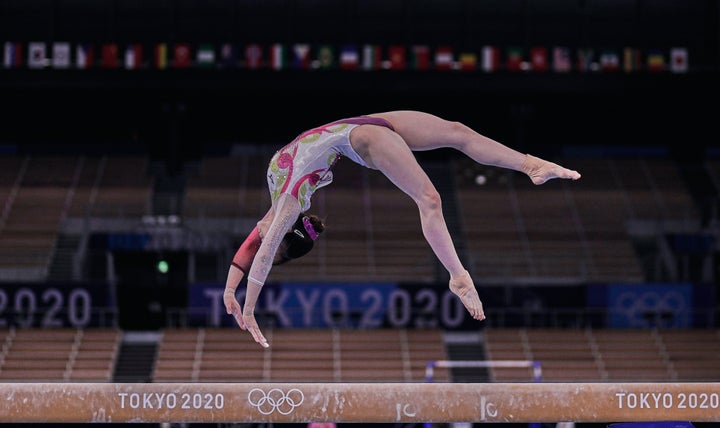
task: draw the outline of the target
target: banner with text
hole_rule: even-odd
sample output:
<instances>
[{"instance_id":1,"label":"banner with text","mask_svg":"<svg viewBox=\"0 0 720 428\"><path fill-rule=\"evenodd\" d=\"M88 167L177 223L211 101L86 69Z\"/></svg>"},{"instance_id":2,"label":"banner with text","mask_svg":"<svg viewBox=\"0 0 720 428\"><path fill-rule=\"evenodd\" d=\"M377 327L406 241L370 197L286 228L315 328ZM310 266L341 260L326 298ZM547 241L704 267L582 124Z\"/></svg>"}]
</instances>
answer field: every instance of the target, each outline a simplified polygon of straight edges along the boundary
<instances>
[{"instance_id":1,"label":"banner with text","mask_svg":"<svg viewBox=\"0 0 720 428\"><path fill-rule=\"evenodd\" d=\"M278 328L431 328L456 329L478 328L477 322L471 318L460 301L446 286L421 284L377 283L301 283L269 283L265 285L256 307L256 318L262 318ZM224 283L194 283L189 288L189 320L192 325L221 326L230 326L235 324L234 318L226 314L223 302ZM236 296L239 302L244 302L244 284L240 285Z\"/></svg>"},{"instance_id":2,"label":"banner with text","mask_svg":"<svg viewBox=\"0 0 720 428\"><path fill-rule=\"evenodd\" d=\"M113 325L116 312L116 306L108 284L104 283L4 283L0 284L0 328L14 327L37 328L67 328L104 327Z\"/></svg>"}]
</instances>

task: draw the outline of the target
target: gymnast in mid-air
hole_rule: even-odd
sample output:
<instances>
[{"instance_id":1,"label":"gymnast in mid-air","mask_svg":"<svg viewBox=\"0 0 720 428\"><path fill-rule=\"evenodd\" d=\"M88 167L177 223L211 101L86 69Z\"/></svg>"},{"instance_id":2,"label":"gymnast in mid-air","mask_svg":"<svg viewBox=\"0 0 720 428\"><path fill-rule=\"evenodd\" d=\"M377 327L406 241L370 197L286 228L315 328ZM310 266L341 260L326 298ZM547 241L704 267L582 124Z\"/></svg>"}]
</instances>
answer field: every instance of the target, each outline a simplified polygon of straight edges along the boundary
<instances>
[{"instance_id":1,"label":"gymnast in mid-air","mask_svg":"<svg viewBox=\"0 0 720 428\"><path fill-rule=\"evenodd\" d=\"M241 328L249 331L256 342L265 348L269 346L256 321L254 312L258 297L273 265L277 265L306 254L325 227L319 217L307 213L315 190L332 183L332 171L338 161L343 157L371 169L379 170L397 187L414 200L418 207L423 234L436 256L450 275L449 288L461 301L471 316L480 321L485 319L483 307L472 279L458 257L443 215L440 195L411 152L447 148L457 149L480 164L500 167L525 173L536 186L555 178L578 180L581 176L578 172L528 154L521 153L479 133L458 121L450 121L421 111L399 110L341 119L304 132L274 154L267 169L267 179L272 205L237 251L229 269L224 294L224 303L228 314L232 314ZM248 282L242 309L235 295L237 287L246 274Z\"/></svg>"}]
</instances>

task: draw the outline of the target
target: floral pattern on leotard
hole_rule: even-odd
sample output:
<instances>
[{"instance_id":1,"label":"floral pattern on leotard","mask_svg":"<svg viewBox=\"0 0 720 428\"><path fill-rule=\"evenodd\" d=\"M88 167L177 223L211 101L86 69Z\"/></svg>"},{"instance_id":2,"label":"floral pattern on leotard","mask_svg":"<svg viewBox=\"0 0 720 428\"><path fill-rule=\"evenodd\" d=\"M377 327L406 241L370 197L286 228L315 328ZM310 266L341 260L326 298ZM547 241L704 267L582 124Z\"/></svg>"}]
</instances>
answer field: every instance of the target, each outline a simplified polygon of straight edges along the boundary
<instances>
[{"instance_id":1,"label":"floral pattern on leotard","mask_svg":"<svg viewBox=\"0 0 720 428\"><path fill-rule=\"evenodd\" d=\"M275 176L275 191L272 196L273 200L276 200L280 194L288 193L288 187L293 180L293 172L298 149L301 144L311 144L317 141L325 133L334 133L344 129L349 125L345 124L330 124L309 130L301 134L289 144L282 148L273 158L271 162L270 168ZM289 193L299 200L304 200L308 192L313 193L317 188L329 183L329 180L323 184L323 181L334 165L340 159L340 154L336 153L330 153L327 159L326 168L318 169L305 174L296 181Z\"/></svg>"}]
</instances>

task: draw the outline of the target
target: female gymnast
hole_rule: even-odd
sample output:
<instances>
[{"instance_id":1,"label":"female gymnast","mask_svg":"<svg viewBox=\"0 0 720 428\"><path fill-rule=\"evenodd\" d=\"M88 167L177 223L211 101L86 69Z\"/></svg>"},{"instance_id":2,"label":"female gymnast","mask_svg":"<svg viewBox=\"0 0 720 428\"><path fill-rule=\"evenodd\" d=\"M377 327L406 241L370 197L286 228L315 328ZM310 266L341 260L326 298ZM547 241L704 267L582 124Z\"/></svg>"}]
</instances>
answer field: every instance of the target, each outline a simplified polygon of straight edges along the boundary
<instances>
[{"instance_id":1,"label":"female gymnast","mask_svg":"<svg viewBox=\"0 0 720 428\"><path fill-rule=\"evenodd\" d=\"M479 163L524 172L536 186L554 178L578 180L581 176L578 172L527 154L521 153L480 134L462 123L446 120L425 112L404 110L379 113L343 119L304 132L276 153L270 161L267 179L273 205L238 250L229 269L224 294L224 303L228 314L232 314L241 328L249 331L256 342L265 348L269 346L255 319L254 312L257 300L272 266L305 254L325 227L317 217L305 214L311 203L313 192L333 181L332 170L339 158L345 157L363 166L381 171L392 183L414 200L418 207L423 234L436 256L450 275L449 288L459 298L472 317L477 320L485 320L483 307L471 277L459 259L443 216L440 195L411 152L453 147ZM242 310L235 296L236 288L246 273L247 277L245 300Z\"/></svg>"}]
</instances>

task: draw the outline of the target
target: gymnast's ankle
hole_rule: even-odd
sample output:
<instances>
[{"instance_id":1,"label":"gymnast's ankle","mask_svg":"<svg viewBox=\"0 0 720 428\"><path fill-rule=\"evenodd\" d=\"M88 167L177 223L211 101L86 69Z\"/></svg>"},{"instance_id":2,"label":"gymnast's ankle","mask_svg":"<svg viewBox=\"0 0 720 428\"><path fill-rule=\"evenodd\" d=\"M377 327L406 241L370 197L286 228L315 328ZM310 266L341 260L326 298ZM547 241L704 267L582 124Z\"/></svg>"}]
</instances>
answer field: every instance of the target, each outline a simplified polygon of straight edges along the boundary
<instances>
[{"instance_id":1,"label":"gymnast's ankle","mask_svg":"<svg viewBox=\"0 0 720 428\"><path fill-rule=\"evenodd\" d=\"M449 285L452 291L457 292L464 294L467 290L471 289L473 285L472 280L467 270L464 270L461 274L457 275L451 275Z\"/></svg>"}]
</instances>

